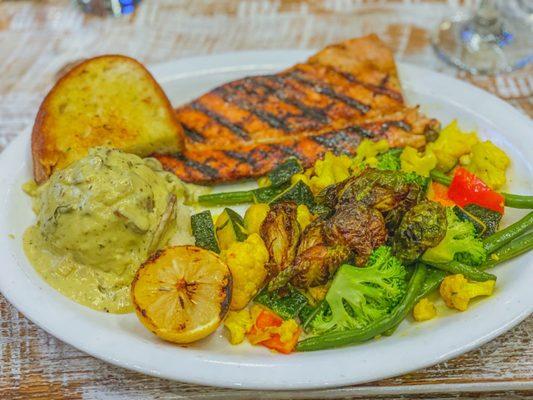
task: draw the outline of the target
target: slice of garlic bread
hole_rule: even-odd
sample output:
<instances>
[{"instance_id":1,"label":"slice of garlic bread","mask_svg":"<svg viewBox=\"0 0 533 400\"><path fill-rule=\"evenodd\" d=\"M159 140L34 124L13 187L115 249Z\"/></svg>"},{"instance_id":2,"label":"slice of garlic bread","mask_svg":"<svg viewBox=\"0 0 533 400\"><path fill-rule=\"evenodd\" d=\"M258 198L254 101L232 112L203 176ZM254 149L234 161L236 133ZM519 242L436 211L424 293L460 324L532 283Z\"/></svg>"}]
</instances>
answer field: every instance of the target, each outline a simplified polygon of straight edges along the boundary
<instances>
[{"instance_id":1,"label":"slice of garlic bread","mask_svg":"<svg viewBox=\"0 0 533 400\"><path fill-rule=\"evenodd\" d=\"M147 156L153 153L172 153L182 149L182 129L174 114L168 99L158 84L144 66L132 58L118 55L106 55L86 60L75 66L59 80L46 97L41 105L37 115L32 134L32 150L35 180L39 183L43 182L57 169L61 169L86 155L90 147L103 146L117 148L142 156Z\"/></svg>"}]
</instances>

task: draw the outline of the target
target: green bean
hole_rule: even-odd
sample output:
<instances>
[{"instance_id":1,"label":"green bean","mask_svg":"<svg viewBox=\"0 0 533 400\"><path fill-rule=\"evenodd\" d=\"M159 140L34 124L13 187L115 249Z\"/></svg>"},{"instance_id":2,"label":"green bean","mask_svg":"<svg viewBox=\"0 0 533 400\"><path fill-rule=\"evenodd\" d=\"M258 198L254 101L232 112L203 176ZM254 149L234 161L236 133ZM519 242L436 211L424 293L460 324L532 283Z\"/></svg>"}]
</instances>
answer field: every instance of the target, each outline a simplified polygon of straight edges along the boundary
<instances>
[{"instance_id":1,"label":"green bean","mask_svg":"<svg viewBox=\"0 0 533 400\"><path fill-rule=\"evenodd\" d=\"M491 254L486 262L479 268L484 269L490 268L498 264L509 260L533 249L533 232L530 232L513 240L509 243Z\"/></svg>"},{"instance_id":2,"label":"green bean","mask_svg":"<svg viewBox=\"0 0 533 400\"><path fill-rule=\"evenodd\" d=\"M505 193L501 192L503 193L499 193L504 197L504 202L505 206L513 208L524 209L533 209L533 196L527 195L521 195ZM431 178L435 181L444 185L448 186L452 183L452 178L437 170L432 170L430 174Z\"/></svg>"},{"instance_id":3,"label":"green bean","mask_svg":"<svg viewBox=\"0 0 533 400\"><path fill-rule=\"evenodd\" d=\"M522 234L523 233L529 231L533 226L533 212L531 212L518 221L503 229L484 239L483 244L486 251L489 254L493 252Z\"/></svg>"},{"instance_id":4,"label":"green bean","mask_svg":"<svg viewBox=\"0 0 533 400\"><path fill-rule=\"evenodd\" d=\"M523 209L533 209L533 196L504 193L500 193L504 196L504 202L505 206L512 208Z\"/></svg>"},{"instance_id":5,"label":"green bean","mask_svg":"<svg viewBox=\"0 0 533 400\"><path fill-rule=\"evenodd\" d=\"M415 304L439 287L440 284L446 275L445 271L430 267L427 266L426 278L418 295L415 301Z\"/></svg>"},{"instance_id":6,"label":"green bean","mask_svg":"<svg viewBox=\"0 0 533 400\"><path fill-rule=\"evenodd\" d=\"M250 190L216 193L203 195L199 195L198 202L200 205L208 207L223 206L250 203L269 203L274 198L285 190L289 185L281 185L279 186L269 186Z\"/></svg>"},{"instance_id":7,"label":"green bean","mask_svg":"<svg viewBox=\"0 0 533 400\"><path fill-rule=\"evenodd\" d=\"M452 274L461 274L470 280L479 281L496 280L496 276L492 274L484 272L476 267L470 266L454 260L444 263L432 263L425 261L424 262L429 265L433 267Z\"/></svg>"},{"instance_id":8,"label":"green bean","mask_svg":"<svg viewBox=\"0 0 533 400\"><path fill-rule=\"evenodd\" d=\"M363 328L325 334L320 336L312 337L299 342L297 346L297 351L313 351L337 347L366 341L380 335L399 324L411 310L423 285L426 275L426 267L422 264L418 264L414 273L411 278L407 292L402 301L394 308L390 314L380 320L374 322Z\"/></svg>"},{"instance_id":9,"label":"green bean","mask_svg":"<svg viewBox=\"0 0 533 400\"><path fill-rule=\"evenodd\" d=\"M204 195L200 195L198 199L198 203L203 206L222 206L239 204L248 203L252 203L254 198L253 195L253 191L244 191L228 192L208 194Z\"/></svg>"},{"instance_id":10,"label":"green bean","mask_svg":"<svg viewBox=\"0 0 533 400\"><path fill-rule=\"evenodd\" d=\"M432 170L430 173L430 178L431 176L432 180L442 184L446 186L450 185L452 181L452 178L437 170Z\"/></svg>"}]
</instances>

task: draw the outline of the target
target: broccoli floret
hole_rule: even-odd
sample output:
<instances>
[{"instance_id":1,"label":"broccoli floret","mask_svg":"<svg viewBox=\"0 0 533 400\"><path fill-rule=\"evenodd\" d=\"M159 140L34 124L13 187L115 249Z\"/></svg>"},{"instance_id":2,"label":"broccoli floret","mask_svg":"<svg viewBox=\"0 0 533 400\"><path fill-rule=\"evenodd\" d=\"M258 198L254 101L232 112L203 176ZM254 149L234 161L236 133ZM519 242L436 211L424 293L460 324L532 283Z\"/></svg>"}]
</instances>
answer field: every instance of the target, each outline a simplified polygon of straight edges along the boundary
<instances>
[{"instance_id":1,"label":"broccoli floret","mask_svg":"<svg viewBox=\"0 0 533 400\"><path fill-rule=\"evenodd\" d=\"M476 237L475 227L468 221L461 221L454 212L452 208L446 208L447 230L444 238L438 245L427 250L422 256L422 260L435 263L444 263L455 260L471 265L481 265L486 259L486 252L480 239Z\"/></svg>"},{"instance_id":2,"label":"broccoli floret","mask_svg":"<svg viewBox=\"0 0 533 400\"><path fill-rule=\"evenodd\" d=\"M414 183L420 186L424 191L426 190L429 183L430 179L427 177L422 176L414 172L407 172L405 173L404 174L404 178L407 183Z\"/></svg>"},{"instance_id":3,"label":"broccoli floret","mask_svg":"<svg viewBox=\"0 0 533 400\"><path fill-rule=\"evenodd\" d=\"M340 331L355 328L361 328L386 315L399 303L406 293L407 287L406 270L399 260L392 255L390 246L382 246L373 251L365 267L361 268L345 264L340 267L325 298L325 304L311 322L310 327L316 333L322 333L328 331Z\"/></svg>"},{"instance_id":4,"label":"broccoli floret","mask_svg":"<svg viewBox=\"0 0 533 400\"><path fill-rule=\"evenodd\" d=\"M401 153L402 155L403 149L401 148L393 148L378 156L378 162L375 168L382 170L392 170L396 171L400 169L401 165L400 158Z\"/></svg>"}]
</instances>

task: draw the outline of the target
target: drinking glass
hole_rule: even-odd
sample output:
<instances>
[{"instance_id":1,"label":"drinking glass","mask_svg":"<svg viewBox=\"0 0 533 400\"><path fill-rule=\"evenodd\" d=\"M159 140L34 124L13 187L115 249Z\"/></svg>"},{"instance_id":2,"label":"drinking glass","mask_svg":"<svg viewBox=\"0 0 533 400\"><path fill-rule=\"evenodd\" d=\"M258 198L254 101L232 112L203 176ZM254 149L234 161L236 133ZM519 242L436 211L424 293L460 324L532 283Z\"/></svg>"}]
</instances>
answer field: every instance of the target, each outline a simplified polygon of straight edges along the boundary
<instances>
[{"instance_id":1,"label":"drinking glass","mask_svg":"<svg viewBox=\"0 0 533 400\"><path fill-rule=\"evenodd\" d=\"M531 0L511 0L498 2L494 0L480 0L476 10L472 15L459 14L443 21L436 32L433 39L433 45L439 56L449 63L473 74L483 74L492 75L521 68L533 61L533 16L531 8Z\"/></svg>"},{"instance_id":2,"label":"drinking glass","mask_svg":"<svg viewBox=\"0 0 533 400\"><path fill-rule=\"evenodd\" d=\"M116 16L129 14L133 12L140 1L141 0L77 0L78 4L84 12L101 16L105 16L110 15Z\"/></svg>"}]
</instances>

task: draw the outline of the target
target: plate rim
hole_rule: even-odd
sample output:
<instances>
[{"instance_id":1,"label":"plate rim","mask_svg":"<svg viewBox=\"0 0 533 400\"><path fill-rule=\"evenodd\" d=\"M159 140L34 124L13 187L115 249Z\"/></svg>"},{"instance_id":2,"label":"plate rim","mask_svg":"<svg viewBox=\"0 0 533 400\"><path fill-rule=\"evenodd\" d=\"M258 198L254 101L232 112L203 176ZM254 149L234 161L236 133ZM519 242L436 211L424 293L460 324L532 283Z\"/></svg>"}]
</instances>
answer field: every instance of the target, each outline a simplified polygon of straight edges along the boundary
<instances>
[{"instance_id":1,"label":"plate rim","mask_svg":"<svg viewBox=\"0 0 533 400\"><path fill-rule=\"evenodd\" d=\"M227 378L222 373L222 378L213 379L212 375L209 382L199 374L195 373L178 377L172 374L165 373L134 364L126 364L119 359L102 353L71 339L49 327L35 312L27 311L21 296L14 295L11 290L7 288L4 280L0 278L0 290L9 302L27 318L56 338L90 355L114 365L157 377L198 384L232 388L265 389L271 390L312 389L341 386L387 378L429 366L449 359L473 349L489 341L510 329L527 317L533 310L533 304L525 305L522 312L517 314L500 327L481 337L429 361L414 364L410 369L391 370L388 374L382 374L375 378L358 381L349 377L333 379L325 381L289 383L282 386L262 383L256 385L241 381L228 382ZM189 68L196 64L240 58L239 64L245 64L244 59L259 59L279 56L292 58L309 55L312 51L304 50L267 50L265 51L248 51L224 53L205 56L191 57L154 65L148 67L159 82L164 83L165 79L160 78L170 69L187 63ZM464 85L468 91L496 101L498 108L503 107L512 112L513 116L525 123L531 122L526 116L507 103L491 94L464 82L440 73L407 63L397 63L400 71L404 68L422 72L426 75L437 77L441 80L449 80L456 84ZM0 153L0 166L4 164L11 151L27 142L31 127L23 131ZM4 244L5 240L2 236L0 257L5 257L2 253L8 249ZM265 66L265 62L260 62L253 66L249 70L257 71L257 65ZM2 204L6 203L7 197L5 190L2 199ZM224 61L230 68L232 62ZM306 354L325 354L323 352ZM287 61L279 64L287 65ZM237 70L233 67L231 71Z\"/></svg>"}]
</instances>

